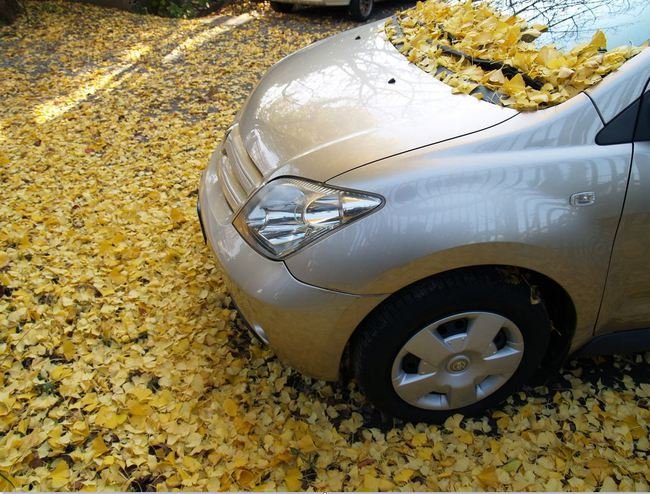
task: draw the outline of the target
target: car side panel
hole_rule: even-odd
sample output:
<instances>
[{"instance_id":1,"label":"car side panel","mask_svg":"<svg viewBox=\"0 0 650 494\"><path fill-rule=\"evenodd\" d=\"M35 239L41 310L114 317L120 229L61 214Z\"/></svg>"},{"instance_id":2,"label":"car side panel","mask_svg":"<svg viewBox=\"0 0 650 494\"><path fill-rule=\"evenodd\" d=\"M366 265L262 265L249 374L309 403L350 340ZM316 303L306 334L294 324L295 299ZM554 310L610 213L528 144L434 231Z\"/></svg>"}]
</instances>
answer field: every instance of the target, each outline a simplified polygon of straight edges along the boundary
<instances>
[{"instance_id":1,"label":"car side panel","mask_svg":"<svg viewBox=\"0 0 650 494\"><path fill-rule=\"evenodd\" d=\"M562 108L520 115L494 128L462 138L390 158L349 172L332 180L332 184L381 194L387 199L384 208L291 256L286 262L293 275L307 283L351 293L367 294L391 293L420 279L459 267L490 264L514 265L543 273L564 287L575 302L578 318L578 330L574 343L577 347L592 335L602 295L611 248L622 208L631 156L631 144L601 147L592 143L602 123L587 96L579 96ZM569 204L572 193L594 191L598 200L593 206L577 207Z\"/></svg>"},{"instance_id":2,"label":"car side panel","mask_svg":"<svg viewBox=\"0 0 650 494\"><path fill-rule=\"evenodd\" d=\"M648 269L650 252L650 142L635 143L635 147L629 187L625 204L624 211L614 247L611 266L597 330L597 334L630 329L650 328L650 269Z\"/></svg>"}]
</instances>

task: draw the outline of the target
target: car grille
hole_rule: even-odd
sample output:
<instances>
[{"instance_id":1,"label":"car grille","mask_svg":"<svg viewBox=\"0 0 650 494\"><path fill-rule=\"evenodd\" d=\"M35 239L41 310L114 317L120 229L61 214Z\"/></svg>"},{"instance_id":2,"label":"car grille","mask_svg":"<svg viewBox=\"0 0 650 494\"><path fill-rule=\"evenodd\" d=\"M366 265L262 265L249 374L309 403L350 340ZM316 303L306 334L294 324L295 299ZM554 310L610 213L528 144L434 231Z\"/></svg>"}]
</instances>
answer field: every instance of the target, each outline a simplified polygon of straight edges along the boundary
<instances>
[{"instance_id":1,"label":"car grille","mask_svg":"<svg viewBox=\"0 0 650 494\"><path fill-rule=\"evenodd\" d=\"M262 174L250 158L239 136L238 129L234 128L229 134L223 146L217 170L219 180L223 194L231 210L236 213L262 182Z\"/></svg>"}]
</instances>

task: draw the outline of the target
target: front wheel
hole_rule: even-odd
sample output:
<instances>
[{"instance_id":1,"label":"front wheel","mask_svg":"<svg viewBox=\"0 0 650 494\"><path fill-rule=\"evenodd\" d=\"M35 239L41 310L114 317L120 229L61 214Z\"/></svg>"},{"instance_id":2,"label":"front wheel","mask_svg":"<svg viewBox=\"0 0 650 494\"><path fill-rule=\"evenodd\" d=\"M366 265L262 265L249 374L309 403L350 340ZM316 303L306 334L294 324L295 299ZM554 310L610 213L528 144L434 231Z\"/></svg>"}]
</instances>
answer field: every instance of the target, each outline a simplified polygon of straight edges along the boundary
<instances>
[{"instance_id":1,"label":"front wheel","mask_svg":"<svg viewBox=\"0 0 650 494\"><path fill-rule=\"evenodd\" d=\"M390 415L414 422L440 422L452 414L477 415L496 405L515 392L535 373L543 358L549 341L551 322L543 302L531 296L530 287L523 278L488 270L476 272L466 272L419 283L395 296L377 310L365 321L353 343L353 363L355 376L362 390L373 404Z\"/></svg>"},{"instance_id":2,"label":"front wheel","mask_svg":"<svg viewBox=\"0 0 650 494\"><path fill-rule=\"evenodd\" d=\"M372 13L374 3L373 0L350 0L349 10L350 14L353 20L361 22L365 21L369 18Z\"/></svg>"},{"instance_id":3,"label":"front wheel","mask_svg":"<svg viewBox=\"0 0 650 494\"><path fill-rule=\"evenodd\" d=\"M271 1L270 3L272 10L282 13L288 13L292 11L294 7L294 5L290 3L279 2Z\"/></svg>"}]
</instances>

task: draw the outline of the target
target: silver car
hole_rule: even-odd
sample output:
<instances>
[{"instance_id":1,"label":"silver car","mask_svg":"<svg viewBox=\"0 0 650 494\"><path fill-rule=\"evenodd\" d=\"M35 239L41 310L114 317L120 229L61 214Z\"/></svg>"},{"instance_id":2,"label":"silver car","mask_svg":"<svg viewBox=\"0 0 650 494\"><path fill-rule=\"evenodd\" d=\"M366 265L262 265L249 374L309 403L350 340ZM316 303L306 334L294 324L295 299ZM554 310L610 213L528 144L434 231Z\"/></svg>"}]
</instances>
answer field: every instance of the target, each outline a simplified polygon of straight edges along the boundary
<instances>
[{"instance_id":1,"label":"silver car","mask_svg":"<svg viewBox=\"0 0 650 494\"><path fill-rule=\"evenodd\" d=\"M360 21L365 21L371 16L374 4L374 0L275 0L270 3L273 10L283 13L287 13L293 11L294 5L315 6L347 6L353 20Z\"/></svg>"},{"instance_id":2,"label":"silver car","mask_svg":"<svg viewBox=\"0 0 650 494\"><path fill-rule=\"evenodd\" d=\"M220 263L235 304L256 335L289 365L311 376L331 381L351 374L371 402L388 414L412 421L439 421L453 413L476 414L496 405L536 376L553 374L570 355L638 351L650 348L650 124L650 49L643 50L592 88L548 109L522 112L467 95L453 94L451 88L409 62L387 39L381 21L343 33L300 50L273 66L250 95L202 176L198 203L203 232ZM567 12L563 0L543 0L544 14L570 20L558 23L539 40L566 47L589 38L598 27L607 34L611 46L642 43L650 34L650 9L644 0L591 1L589 12ZM517 0L503 1L503 9L522 7Z\"/></svg>"}]
</instances>

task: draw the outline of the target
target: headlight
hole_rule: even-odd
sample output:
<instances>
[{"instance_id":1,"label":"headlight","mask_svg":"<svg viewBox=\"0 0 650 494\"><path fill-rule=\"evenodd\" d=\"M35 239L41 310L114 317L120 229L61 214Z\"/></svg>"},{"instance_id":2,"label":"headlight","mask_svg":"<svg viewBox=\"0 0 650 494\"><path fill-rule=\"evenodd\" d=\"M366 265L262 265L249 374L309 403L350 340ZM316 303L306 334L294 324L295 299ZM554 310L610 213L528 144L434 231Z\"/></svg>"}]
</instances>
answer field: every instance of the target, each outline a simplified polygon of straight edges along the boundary
<instances>
[{"instance_id":1,"label":"headlight","mask_svg":"<svg viewBox=\"0 0 650 494\"><path fill-rule=\"evenodd\" d=\"M366 214L381 205L383 201L381 197L365 193L334 188L308 181L291 178L282 178L270 182L259 190L248 202L235 219L234 225L242 236L246 238L252 246L265 255L276 259L280 259L329 232Z\"/></svg>"}]
</instances>

